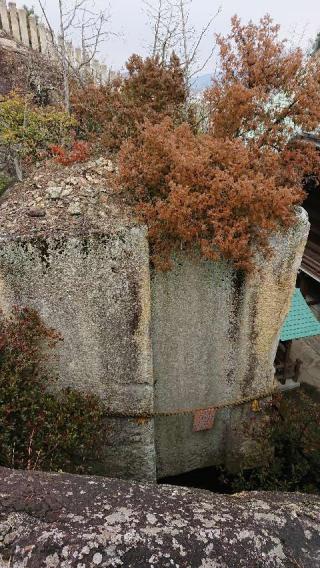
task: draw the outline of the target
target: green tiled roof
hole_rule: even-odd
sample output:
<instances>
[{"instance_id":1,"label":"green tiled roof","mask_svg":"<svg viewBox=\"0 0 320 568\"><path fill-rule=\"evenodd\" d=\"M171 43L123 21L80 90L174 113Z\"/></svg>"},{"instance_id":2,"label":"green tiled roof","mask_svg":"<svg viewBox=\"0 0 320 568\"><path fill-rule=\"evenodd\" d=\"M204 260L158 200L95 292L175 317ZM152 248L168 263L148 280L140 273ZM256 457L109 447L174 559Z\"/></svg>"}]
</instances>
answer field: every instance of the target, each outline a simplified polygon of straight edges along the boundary
<instances>
[{"instance_id":1,"label":"green tiled roof","mask_svg":"<svg viewBox=\"0 0 320 568\"><path fill-rule=\"evenodd\" d=\"M300 289L296 288L292 301L290 310L282 329L280 337L281 341L284 341L320 335L320 323L314 315L301 294Z\"/></svg>"}]
</instances>

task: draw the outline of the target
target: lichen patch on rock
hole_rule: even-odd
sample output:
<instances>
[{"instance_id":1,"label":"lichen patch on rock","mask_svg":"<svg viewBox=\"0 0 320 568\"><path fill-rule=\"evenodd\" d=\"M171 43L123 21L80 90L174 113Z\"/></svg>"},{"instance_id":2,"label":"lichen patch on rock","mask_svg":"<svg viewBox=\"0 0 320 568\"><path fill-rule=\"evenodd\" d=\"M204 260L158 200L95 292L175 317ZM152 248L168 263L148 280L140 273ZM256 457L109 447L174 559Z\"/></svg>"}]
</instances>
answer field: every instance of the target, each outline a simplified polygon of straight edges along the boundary
<instances>
[{"instance_id":1,"label":"lichen patch on rock","mask_svg":"<svg viewBox=\"0 0 320 568\"><path fill-rule=\"evenodd\" d=\"M214 494L204 491L165 486L160 487L112 479L84 477L59 474L20 472L0 469L1 494L0 511L0 566L7 566L9 559L15 568L87 568L120 566L130 568L170 567L189 568L233 568L237 567L290 568L294 566L314 568L320 563L320 497L310 495L277 493L245 493L229 496Z\"/></svg>"}]
</instances>

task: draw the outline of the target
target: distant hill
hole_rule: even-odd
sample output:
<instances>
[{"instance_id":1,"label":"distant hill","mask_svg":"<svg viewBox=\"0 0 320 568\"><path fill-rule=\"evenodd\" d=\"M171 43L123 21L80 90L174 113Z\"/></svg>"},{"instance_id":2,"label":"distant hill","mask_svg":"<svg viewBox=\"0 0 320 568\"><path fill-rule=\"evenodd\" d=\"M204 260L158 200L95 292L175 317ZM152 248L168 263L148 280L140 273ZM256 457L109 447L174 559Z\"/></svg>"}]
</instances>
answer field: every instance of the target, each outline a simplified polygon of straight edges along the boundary
<instances>
[{"instance_id":1,"label":"distant hill","mask_svg":"<svg viewBox=\"0 0 320 568\"><path fill-rule=\"evenodd\" d=\"M198 92L200 92L204 90L209 87L211 83L212 75L210 74L207 74L196 77L194 83L192 87L193 91Z\"/></svg>"}]
</instances>

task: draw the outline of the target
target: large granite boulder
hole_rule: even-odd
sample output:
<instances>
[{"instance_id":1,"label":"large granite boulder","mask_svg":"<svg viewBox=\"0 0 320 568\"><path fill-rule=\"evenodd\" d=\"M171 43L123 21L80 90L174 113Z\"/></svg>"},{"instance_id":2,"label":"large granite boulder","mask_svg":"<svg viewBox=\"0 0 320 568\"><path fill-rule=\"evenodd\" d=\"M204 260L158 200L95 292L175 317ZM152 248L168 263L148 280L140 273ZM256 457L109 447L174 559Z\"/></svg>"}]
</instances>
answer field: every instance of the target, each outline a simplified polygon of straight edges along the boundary
<instances>
[{"instance_id":1,"label":"large granite boulder","mask_svg":"<svg viewBox=\"0 0 320 568\"><path fill-rule=\"evenodd\" d=\"M197 253L176 255L171 272L150 271L148 234L120 193L113 190L115 164L105 157L65 168L49 161L35 168L31 176L11 189L0 202L0 309L9 314L14 305L31 307L37 310L47 326L55 328L64 338L47 362L49 374L58 377L57 386L92 392L103 400L106 410L106 433L99 471L106 475L150 481L214 465L238 466L246 451L243 435L250 417L251 405L239 404L250 398L267 397L277 388L273 365L282 325L288 311L309 229L307 214L298 207L295 226L270 238L271 255L267 259L257 255L255 271L245 275L235 270L231 263L204 261ZM212 429L193 431L195 409L206 409L212 406L219 406Z\"/></svg>"},{"instance_id":2,"label":"large granite boulder","mask_svg":"<svg viewBox=\"0 0 320 568\"><path fill-rule=\"evenodd\" d=\"M284 567L315 568L320 565L320 498L312 495L276 493L245 493L229 496L169 486L159 486L94 477L84 477L61 474L33 473L0 469L1 494L0 511L0 566L14 568L77 568L119 566L137 568L151 567L248 568L259 567L263 568Z\"/></svg>"}]
</instances>

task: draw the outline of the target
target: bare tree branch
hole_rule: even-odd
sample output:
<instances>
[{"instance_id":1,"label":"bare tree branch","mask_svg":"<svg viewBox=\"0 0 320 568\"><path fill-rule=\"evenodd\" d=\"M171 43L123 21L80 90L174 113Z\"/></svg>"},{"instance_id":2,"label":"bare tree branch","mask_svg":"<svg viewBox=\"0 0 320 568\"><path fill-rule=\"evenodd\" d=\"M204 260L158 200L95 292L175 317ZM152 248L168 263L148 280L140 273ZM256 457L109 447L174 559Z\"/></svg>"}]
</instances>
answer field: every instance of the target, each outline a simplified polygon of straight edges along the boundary
<instances>
[{"instance_id":1,"label":"bare tree branch","mask_svg":"<svg viewBox=\"0 0 320 568\"><path fill-rule=\"evenodd\" d=\"M202 28L199 33L191 24L190 17L192 4L193 0L157 0L156 8L148 0L144 0L147 16L152 25L153 33L153 39L151 49L150 49L152 56L158 55L164 63L170 58L172 52L175 51L180 58L188 85L190 86L191 78L203 70L211 58L214 52L214 46L201 62L197 64L201 47L204 40L207 36L211 29L215 20L221 11L221 7L218 8L216 12Z\"/></svg>"},{"instance_id":2,"label":"bare tree branch","mask_svg":"<svg viewBox=\"0 0 320 568\"><path fill-rule=\"evenodd\" d=\"M207 34L213 23L218 16L221 12L221 6L220 6L214 15L209 21L202 29L199 35L197 40L194 45L190 54L189 55L189 64L192 64L195 60L197 56L200 46L203 40ZM202 70L210 59L214 52L215 48L215 45L212 50L205 63L201 69Z\"/></svg>"},{"instance_id":3,"label":"bare tree branch","mask_svg":"<svg viewBox=\"0 0 320 568\"><path fill-rule=\"evenodd\" d=\"M79 0L79 1L75 3L71 10L62 13L64 31L66 32L72 27L77 16L79 11L86 2L88 0ZM67 20L66 22L66 18L70 18Z\"/></svg>"},{"instance_id":4,"label":"bare tree branch","mask_svg":"<svg viewBox=\"0 0 320 568\"><path fill-rule=\"evenodd\" d=\"M161 21L162 14L163 4L162 0L158 0L158 7L157 14L156 16L154 29L155 29L154 35L153 52L153 56L157 55L156 54L157 46L159 41L159 37Z\"/></svg>"},{"instance_id":5,"label":"bare tree branch","mask_svg":"<svg viewBox=\"0 0 320 568\"><path fill-rule=\"evenodd\" d=\"M42 2L42 0L38 0L39 5L47 25L52 39L52 42L54 45L55 41L54 32L52 27L48 18Z\"/></svg>"},{"instance_id":6,"label":"bare tree branch","mask_svg":"<svg viewBox=\"0 0 320 568\"><path fill-rule=\"evenodd\" d=\"M91 0L56 0L59 14L59 37L57 41L51 24L44 5L43 0L38 0L39 5L52 39L52 43L63 70L64 96L64 103L67 112L70 112L70 91L69 86L70 74L73 74L83 85L85 71L89 69L98 52L99 45L108 37L109 32L104 29L110 18L108 11L104 10L96 12L92 9L92 4ZM80 31L81 37L81 48L82 52L81 61L76 62L73 58L68 47L71 38L70 33Z\"/></svg>"},{"instance_id":7,"label":"bare tree branch","mask_svg":"<svg viewBox=\"0 0 320 568\"><path fill-rule=\"evenodd\" d=\"M185 73L188 78L189 75L189 65L190 65L188 53L187 30L187 25L188 15L186 12L186 4L185 0L180 0L179 5L180 14L181 22L181 30L183 47L184 63L185 69Z\"/></svg>"}]
</instances>

